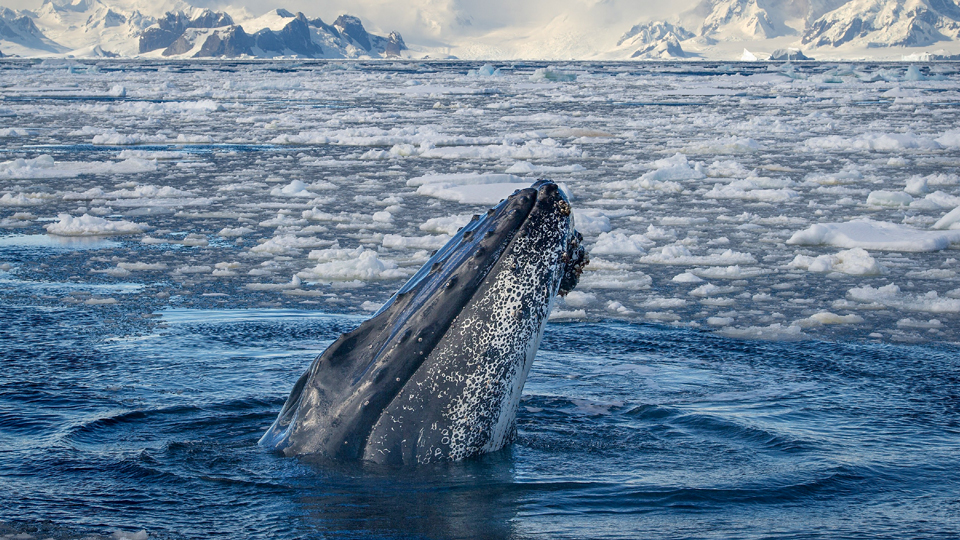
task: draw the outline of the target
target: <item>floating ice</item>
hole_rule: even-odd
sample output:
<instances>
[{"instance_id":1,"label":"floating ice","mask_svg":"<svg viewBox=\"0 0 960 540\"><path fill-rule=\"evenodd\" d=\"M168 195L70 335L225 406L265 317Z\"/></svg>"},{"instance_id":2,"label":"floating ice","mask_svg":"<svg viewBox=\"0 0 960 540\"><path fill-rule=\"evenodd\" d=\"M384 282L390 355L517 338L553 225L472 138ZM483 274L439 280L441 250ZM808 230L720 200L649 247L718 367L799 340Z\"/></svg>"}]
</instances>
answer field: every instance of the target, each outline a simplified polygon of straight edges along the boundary
<instances>
[{"instance_id":1,"label":"floating ice","mask_svg":"<svg viewBox=\"0 0 960 540\"><path fill-rule=\"evenodd\" d=\"M928 192L928 178L917 175L907 179L906 185L903 191L910 195L919 196Z\"/></svg>"},{"instance_id":2,"label":"floating ice","mask_svg":"<svg viewBox=\"0 0 960 540\"><path fill-rule=\"evenodd\" d=\"M205 302L203 294L228 294L240 303L326 302L339 312L379 306L392 286L365 279L355 245L381 262L369 275L409 274L477 213L539 177L560 176L569 186L578 225L593 256L579 288L557 305L593 317L625 317L711 328L735 335L791 336L800 330L831 339L866 336L874 330L907 339L957 341L958 313L936 314L941 326L903 322L907 309L843 296L850 287L874 284L876 274L903 288L898 300L924 299L926 291L937 290L939 301L960 299L960 273L952 251L919 255L905 249L940 249L960 232L960 177L955 172L960 135L950 113L957 98L956 73L944 72L945 81L903 82L905 68L865 65L822 69L806 65L766 72L766 66L696 66L696 74L655 66L640 71L594 65L574 83L529 82L534 67L505 69L493 80L494 66L483 66L474 78L436 65L386 71L355 65L275 73L270 65L249 65L237 70L181 72L173 82L167 72L133 70L69 73L31 69L10 72L12 89L33 85L40 91L2 104L0 136L9 148L0 171L0 244L34 253L80 249L79 241L98 242L71 275L97 281L113 276L134 281L184 283L190 301ZM155 239L138 233L139 243L42 234L58 213L154 226ZM890 222L883 238L842 234L847 221ZM290 275L329 263L313 274L330 274L328 287L301 287ZM37 99L74 82L65 92L89 94L96 99ZM138 99L100 99L117 85ZM446 197L405 195L429 184ZM22 277L35 272L29 256L15 269ZM813 234L818 220L842 228ZM201 273L172 273L186 267L204 267ZM127 146L89 148L89 142ZM874 251L874 239L891 252ZM88 231L107 235L108 225ZM332 287L352 289L332 296ZM846 321L834 326L830 313Z\"/></svg>"},{"instance_id":3,"label":"floating ice","mask_svg":"<svg viewBox=\"0 0 960 540\"><path fill-rule=\"evenodd\" d=\"M803 269L813 272L838 272L851 275L880 275L883 270L877 261L865 250L861 248L853 248L853 249L841 251L834 255L824 255L816 257L797 255L792 262L788 264L788 268L796 268Z\"/></svg>"},{"instance_id":4,"label":"floating ice","mask_svg":"<svg viewBox=\"0 0 960 540\"><path fill-rule=\"evenodd\" d=\"M756 264L756 260L751 254L727 250L717 254L701 255L693 255L687 247L681 244L672 244L658 249L639 259L641 263L654 264L677 265L724 266L743 264Z\"/></svg>"},{"instance_id":5,"label":"floating ice","mask_svg":"<svg viewBox=\"0 0 960 540\"><path fill-rule=\"evenodd\" d=\"M690 291L688 294L692 296L703 297L711 297L736 292L740 290L738 287L727 286L723 287L714 285L710 283L706 283Z\"/></svg>"},{"instance_id":6,"label":"floating ice","mask_svg":"<svg viewBox=\"0 0 960 540\"><path fill-rule=\"evenodd\" d=\"M538 141L534 140L526 141L522 144L513 144L506 142L496 145L470 146L449 146L435 147L434 145L422 144L420 150L420 156L424 158L450 159L455 160L478 159L488 160L501 159L516 159L520 160L541 159L560 159L579 158L584 156L584 152L576 146L565 147L551 137Z\"/></svg>"},{"instance_id":7,"label":"floating ice","mask_svg":"<svg viewBox=\"0 0 960 540\"><path fill-rule=\"evenodd\" d=\"M572 73L567 73L551 68L537 68L529 79L532 82L572 82L576 80L577 75Z\"/></svg>"},{"instance_id":8,"label":"floating ice","mask_svg":"<svg viewBox=\"0 0 960 540\"><path fill-rule=\"evenodd\" d=\"M138 185L131 189L123 189L102 194L102 198L165 198L188 197L195 195L192 192L175 188L170 186Z\"/></svg>"},{"instance_id":9,"label":"floating ice","mask_svg":"<svg viewBox=\"0 0 960 540\"><path fill-rule=\"evenodd\" d=\"M0 206L32 206L44 204L45 200L50 198L49 194L41 193L19 193L15 195L8 193L0 197Z\"/></svg>"},{"instance_id":10,"label":"floating ice","mask_svg":"<svg viewBox=\"0 0 960 540\"><path fill-rule=\"evenodd\" d=\"M575 308L581 308L593 304L597 299L597 295L580 291L570 291L563 299L565 305Z\"/></svg>"},{"instance_id":11,"label":"floating ice","mask_svg":"<svg viewBox=\"0 0 960 540\"><path fill-rule=\"evenodd\" d=\"M700 278L713 279L725 279L729 280L744 279L750 279L772 272L769 270L756 267L742 267L738 265L730 266L715 266L703 268L695 268L689 272Z\"/></svg>"},{"instance_id":12,"label":"floating ice","mask_svg":"<svg viewBox=\"0 0 960 540\"><path fill-rule=\"evenodd\" d=\"M468 70L468 76L484 77L499 76L501 75L500 70L488 63L475 70Z\"/></svg>"},{"instance_id":13,"label":"floating ice","mask_svg":"<svg viewBox=\"0 0 960 540\"><path fill-rule=\"evenodd\" d=\"M847 293L847 297L851 300L865 304L875 304L885 307L905 310L938 313L960 313L960 299L943 298L935 291L930 291L924 294L915 295L902 293L900 287L894 284L890 284L876 288L868 286L850 289Z\"/></svg>"},{"instance_id":14,"label":"floating ice","mask_svg":"<svg viewBox=\"0 0 960 540\"><path fill-rule=\"evenodd\" d=\"M515 191L529 187L530 183L525 181L518 183L492 183L475 185L447 184L431 183L421 185L417 190L417 194L460 203L464 204L483 205L487 206L496 204L508 197Z\"/></svg>"},{"instance_id":15,"label":"floating ice","mask_svg":"<svg viewBox=\"0 0 960 540\"><path fill-rule=\"evenodd\" d=\"M727 337L745 339L778 340L793 340L810 338L807 334L803 333L802 328L798 325L791 325L785 326L780 323L775 323L768 326L749 326L744 328L727 326L716 332Z\"/></svg>"},{"instance_id":16,"label":"floating ice","mask_svg":"<svg viewBox=\"0 0 960 540\"><path fill-rule=\"evenodd\" d=\"M703 196L710 199L737 199L770 202L782 202L799 197L799 193L789 188L779 189L762 189L757 183L748 179L734 182L728 185L716 184L710 191L706 192Z\"/></svg>"},{"instance_id":17,"label":"floating ice","mask_svg":"<svg viewBox=\"0 0 960 540\"><path fill-rule=\"evenodd\" d=\"M313 268L305 269L295 275L302 279L323 282L335 281L372 280L387 280L407 277L413 273L399 268L395 262L388 260L381 260L378 256L377 252L359 247L354 250L337 249L333 250L323 250L311 252L310 257L324 262L320 262Z\"/></svg>"},{"instance_id":18,"label":"floating ice","mask_svg":"<svg viewBox=\"0 0 960 540\"><path fill-rule=\"evenodd\" d=\"M622 232L614 231L612 232L601 232L596 243L588 251L593 254L645 254L645 247L650 247L655 244L644 236L639 234L629 235Z\"/></svg>"},{"instance_id":19,"label":"floating ice","mask_svg":"<svg viewBox=\"0 0 960 540\"><path fill-rule=\"evenodd\" d=\"M27 130L13 127L14 128L4 128L0 129L0 138L11 138L28 136L31 133Z\"/></svg>"},{"instance_id":20,"label":"floating ice","mask_svg":"<svg viewBox=\"0 0 960 540\"><path fill-rule=\"evenodd\" d=\"M237 274L236 270L240 268L241 264L238 262L219 262L214 265L214 269L212 275L221 277L236 276Z\"/></svg>"},{"instance_id":21,"label":"floating ice","mask_svg":"<svg viewBox=\"0 0 960 540\"><path fill-rule=\"evenodd\" d=\"M670 280L677 283L700 283L704 281L703 279L690 272L684 272L677 275Z\"/></svg>"},{"instance_id":22,"label":"floating ice","mask_svg":"<svg viewBox=\"0 0 960 540\"><path fill-rule=\"evenodd\" d=\"M183 265L176 268L173 272L174 275L191 274L205 274L212 273L213 269L210 265Z\"/></svg>"},{"instance_id":23,"label":"floating ice","mask_svg":"<svg viewBox=\"0 0 960 540\"><path fill-rule=\"evenodd\" d=\"M518 176L497 173L483 174L468 173L461 174L431 175L413 178L407 181L407 186L418 186L417 193L421 195L467 204L486 205L492 205L507 197L515 191L529 187L530 182Z\"/></svg>"},{"instance_id":24,"label":"floating ice","mask_svg":"<svg viewBox=\"0 0 960 540\"><path fill-rule=\"evenodd\" d=\"M444 235L417 237L406 237L394 234L386 234L383 238L382 244L384 248L399 249L438 249L444 246L453 236Z\"/></svg>"},{"instance_id":25,"label":"floating ice","mask_svg":"<svg viewBox=\"0 0 960 540\"><path fill-rule=\"evenodd\" d=\"M945 147L960 148L960 129L955 129L946 132L940 137L936 139L936 142Z\"/></svg>"},{"instance_id":26,"label":"floating ice","mask_svg":"<svg viewBox=\"0 0 960 540\"><path fill-rule=\"evenodd\" d=\"M759 142L751 138L731 137L716 138L718 139L700 141L690 144L687 148L688 152L707 154L735 154L756 152L762 148Z\"/></svg>"},{"instance_id":27,"label":"floating ice","mask_svg":"<svg viewBox=\"0 0 960 540\"><path fill-rule=\"evenodd\" d=\"M912 134L888 133L867 133L853 137L845 137L837 135L822 137L816 137L809 139L804 143L808 148L816 150L861 151L897 151L910 149L935 150L943 147L937 141L929 138Z\"/></svg>"},{"instance_id":28,"label":"floating ice","mask_svg":"<svg viewBox=\"0 0 960 540\"><path fill-rule=\"evenodd\" d=\"M922 199L913 201L910 205L911 208L924 209L940 209L945 208L949 209L960 205L960 196L951 195L940 190L928 194Z\"/></svg>"},{"instance_id":29,"label":"floating ice","mask_svg":"<svg viewBox=\"0 0 960 540\"><path fill-rule=\"evenodd\" d=\"M447 216L429 219L418 227L419 229L426 232L441 233L452 236L461 228L470 222L473 214L458 214L460 215Z\"/></svg>"},{"instance_id":30,"label":"floating ice","mask_svg":"<svg viewBox=\"0 0 960 540\"><path fill-rule=\"evenodd\" d=\"M528 182L521 177L510 174L490 173L485 174L471 173L462 173L460 174L436 174L417 177L407 180L406 185L412 187L422 186L430 184L449 185L470 185L493 184L522 183Z\"/></svg>"},{"instance_id":31,"label":"floating ice","mask_svg":"<svg viewBox=\"0 0 960 540\"><path fill-rule=\"evenodd\" d=\"M46 225L46 230L51 234L63 236L94 236L117 235L135 234L142 233L151 227L146 225L122 220L116 221L110 221L106 219L85 214L79 217L73 217L68 214L59 214L59 222Z\"/></svg>"},{"instance_id":32,"label":"floating ice","mask_svg":"<svg viewBox=\"0 0 960 540\"><path fill-rule=\"evenodd\" d=\"M960 205L956 208L949 212L937 221L932 227L934 229L950 229L957 228L958 224L960 224Z\"/></svg>"},{"instance_id":33,"label":"floating ice","mask_svg":"<svg viewBox=\"0 0 960 540\"><path fill-rule=\"evenodd\" d=\"M302 237L289 234L272 237L260 244L251 248L249 252L261 254L291 254L296 253L304 249L309 249L334 245L337 241L324 240L313 237Z\"/></svg>"},{"instance_id":34,"label":"floating ice","mask_svg":"<svg viewBox=\"0 0 960 540\"><path fill-rule=\"evenodd\" d=\"M515 174L527 174L536 173L540 174L549 173L567 173L584 171L586 168L578 164L562 166L538 165L523 161L518 161L505 170L506 173Z\"/></svg>"},{"instance_id":35,"label":"floating ice","mask_svg":"<svg viewBox=\"0 0 960 540\"><path fill-rule=\"evenodd\" d=\"M642 272L621 270L617 271L598 271L594 269L588 272L585 272L581 278L578 288L584 291L596 289L621 290L642 290L649 289L652 283L652 278ZM595 258L591 263L594 264Z\"/></svg>"},{"instance_id":36,"label":"floating ice","mask_svg":"<svg viewBox=\"0 0 960 540\"><path fill-rule=\"evenodd\" d=\"M303 181L295 179L285 186L272 189L270 193L272 196L279 197L314 197L317 195L307 190L307 186Z\"/></svg>"},{"instance_id":37,"label":"floating ice","mask_svg":"<svg viewBox=\"0 0 960 540\"><path fill-rule=\"evenodd\" d=\"M795 321L795 324L803 328L808 328L820 325L839 324L858 324L864 322L864 318L856 314L840 315L825 311L819 312L805 319Z\"/></svg>"},{"instance_id":38,"label":"floating ice","mask_svg":"<svg viewBox=\"0 0 960 540\"><path fill-rule=\"evenodd\" d=\"M20 158L15 160L0 163L0 178L32 179L49 178L70 178L79 176L83 174L129 174L156 171L157 167L156 161L137 158L131 158L118 162L56 162L52 156L42 155L35 158L29 159Z\"/></svg>"},{"instance_id":39,"label":"floating ice","mask_svg":"<svg viewBox=\"0 0 960 540\"><path fill-rule=\"evenodd\" d=\"M243 227L231 228L227 227L220 230L218 234L220 236L228 238L235 237L240 237L248 235L251 233L255 232L255 230L251 228L247 227Z\"/></svg>"},{"instance_id":40,"label":"floating ice","mask_svg":"<svg viewBox=\"0 0 960 540\"><path fill-rule=\"evenodd\" d=\"M642 305L644 308L659 309L671 309L682 308L688 304L687 300L680 298L648 297L650 298L645 299Z\"/></svg>"},{"instance_id":41,"label":"floating ice","mask_svg":"<svg viewBox=\"0 0 960 540\"><path fill-rule=\"evenodd\" d=\"M701 163L695 163L692 167L685 155L678 152L674 156L654 161L652 164L656 169L645 174L640 178L659 181L674 180L695 180L705 178Z\"/></svg>"},{"instance_id":42,"label":"floating ice","mask_svg":"<svg viewBox=\"0 0 960 540\"><path fill-rule=\"evenodd\" d=\"M915 320L909 317L907 317L897 321L897 326L903 328L937 329L942 328L943 324L939 319L931 319L927 321Z\"/></svg>"},{"instance_id":43,"label":"floating ice","mask_svg":"<svg viewBox=\"0 0 960 540\"><path fill-rule=\"evenodd\" d=\"M580 209L574 209L574 220L578 231L585 235L593 235L611 231L611 226L610 219L602 212L598 210Z\"/></svg>"},{"instance_id":44,"label":"floating ice","mask_svg":"<svg viewBox=\"0 0 960 540\"><path fill-rule=\"evenodd\" d=\"M867 196L866 204L874 206L887 206L892 207L909 205L914 199L910 194L902 191L891 191L880 190L873 191Z\"/></svg>"},{"instance_id":45,"label":"floating ice","mask_svg":"<svg viewBox=\"0 0 960 540\"><path fill-rule=\"evenodd\" d=\"M786 244L797 245L830 245L843 248L861 248L871 250L917 252L925 252L946 249L953 242L960 242L960 231L946 231L942 232L924 231L897 224L864 219L841 223L831 223L817 224L793 234Z\"/></svg>"}]
</instances>

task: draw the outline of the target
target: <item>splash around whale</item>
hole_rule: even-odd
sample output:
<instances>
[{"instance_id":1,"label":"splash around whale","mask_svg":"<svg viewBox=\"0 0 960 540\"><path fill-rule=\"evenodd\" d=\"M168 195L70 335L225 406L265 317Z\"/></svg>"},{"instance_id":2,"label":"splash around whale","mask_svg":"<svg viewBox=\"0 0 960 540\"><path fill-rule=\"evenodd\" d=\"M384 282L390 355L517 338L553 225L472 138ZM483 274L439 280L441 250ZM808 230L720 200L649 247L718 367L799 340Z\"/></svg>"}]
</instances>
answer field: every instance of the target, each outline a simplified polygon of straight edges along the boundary
<instances>
[{"instance_id":1,"label":"splash around whale","mask_svg":"<svg viewBox=\"0 0 960 540\"><path fill-rule=\"evenodd\" d=\"M465 458L501 449L514 438L517 407L555 297L574 288L588 259L574 225L569 199L554 182L542 179L529 188L519 190L482 216L476 216L425 264L374 316L337 340L317 358L295 384L277 419L260 440L260 445L291 455L317 455L338 460L364 460L391 465L410 465Z\"/></svg>"}]
</instances>

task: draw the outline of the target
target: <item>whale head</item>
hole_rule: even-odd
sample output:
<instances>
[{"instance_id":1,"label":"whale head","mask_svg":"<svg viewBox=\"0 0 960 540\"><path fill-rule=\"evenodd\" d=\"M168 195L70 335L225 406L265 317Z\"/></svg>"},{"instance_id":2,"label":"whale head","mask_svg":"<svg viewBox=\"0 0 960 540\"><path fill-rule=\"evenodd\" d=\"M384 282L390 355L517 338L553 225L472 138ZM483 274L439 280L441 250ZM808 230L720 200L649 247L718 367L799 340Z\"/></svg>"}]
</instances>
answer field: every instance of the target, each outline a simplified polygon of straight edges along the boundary
<instances>
[{"instance_id":1,"label":"whale head","mask_svg":"<svg viewBox=\"0 0 960 540\"><path fill-rule=\"evenodd\" d=\"M372 316L356 329L343 335L318 357L297 382L276 420L259 443L288 455L316 454L337 460L366 460L387 464L417 464L460 459L500 449L512 440L519 400L555 297L575 287L587 258L574 224L569 199L555 183L542 179L529 188L519 190L482 216L475 216Z\"/></svg>"}]
</instances>

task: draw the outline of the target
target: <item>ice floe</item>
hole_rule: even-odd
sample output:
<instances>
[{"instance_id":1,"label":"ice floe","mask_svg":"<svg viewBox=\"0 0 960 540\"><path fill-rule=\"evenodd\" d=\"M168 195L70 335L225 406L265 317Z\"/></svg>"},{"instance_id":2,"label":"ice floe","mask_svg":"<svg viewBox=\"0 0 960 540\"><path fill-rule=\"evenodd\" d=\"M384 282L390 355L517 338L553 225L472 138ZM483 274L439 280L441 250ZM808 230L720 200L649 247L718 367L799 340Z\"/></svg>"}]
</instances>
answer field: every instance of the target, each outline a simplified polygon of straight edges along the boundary
<instances>
[{"instance_id":1,"label":"ice floe","mask_svg":"<svg viewBox=\"0 0 960 540\"><path fill-rule=\"evenodd\" d=\"M100 162L70 162L56 161L52 156L44 154L37 157L28 159L20 158L10 161L0 162L0 179L30 179L53 178L71 178L86 174L133 174L153 171L157 169L156 161L137 158L130 158L117 162L110 161Z\"/></svg>"},{"instance_id":2,"label":"ice floe","mask_svg":"<svg viewBox=\"0 0 960 540\"><path fill-rule=\"evenodd\" d=\"M935 313L960 313L960 298L945 298L940 296L937 291L932 291L922 294L903 293L898 285L889 284L879 287L864 286L850 289L846 295L848 299L867 305L866 307L873 305L910 311L915 311Z\"/></svg>"},{"instance_id":3,"label":"ice floe","mask_svg":"<svg viewBox=\"0 0 960 540\"><path fill-rule=\"evenodd\" d=\"M336 311L376 310L421 263L477 214L543 176L561 182L573 202L574 218L592 258L577 289L558 302L554 320L609 317L695 327L729 336L786 339L808 337L960 341L960 314L949 310L960 295L957 249L960 238L960 130L954 125L957 73L927 72L868 65L737 66L738 75L723 66L646 65L639 71L618 65L559 64L534 73L533 68L480 66L470 75L445 64L382 66L290 65L280 73L272 62L178 71L175 81L161 60L159 70L87 70L82 75L98 99L45 99L46 91L63 87L63 70L8 66L8 96L0 116L9 120L0 130L6 156L0 164L0 243L4 250L21 249L15 271L41 283L43 263L78 280L150 283L151 298L179 306L231 300L239 304L296 306L317 304ZM96 236L136 234L133 241L96 240ZM916 307L946 310L918 318Z\"/></svg>"},{"instance_id":4,"label":"ice floe","mask_svg":"<svg viewBox=\"0 0 960 540\"><path fill-rule=\"evenodd\" d=\"M121 220L109 220L87 214L76 217L66 214L59 214L59 221L45 226L46 230L51 234L63 236L99 236L136 234L141 233L149 229L148 225Z\"/></svg>"},{"instance_id":5,"label":"ice floe","mask_svg":"<svg viewBox=\"0 0 960 540\"><path fill-rule=\"evenodd\" d=\"M795 268L807 270L813 272L836 272L858 276L882 274L883 270L877 261L865 250L861 248L848 249L832 255L822 255L814 257L802 255L798 255L788 264L788 268Z\"/></svg>"},{"instance_id":6,"label":"ice floe","mask_svg":"<svg viewBox=\"0 0 960 540\"><path fill-rule=\"evenodd\" d=\"M960 231L924 231L898 224L862 219L843 223L829 223L817 224L796 233L787 240L787 244L796 245L828 245L844 248L860 248L871 250L917 252L926 252L946 249L953 242L960 242Z\"/></svg>"},{"instance_id":7,"label":"ice floe","mask_svg":"<svg viewBox=\"0 0 960 540\"><path fill-rule=\"evenodd\" d=\"M398 268L397 262L380 259L377 252L359 247L353 250L334 248L310 252L309 258L320 261L315 267L302 270L295 275L301 279L323 282L330 281L377 280L399 279L407 277L414 272Z\"/></svg>"}]
</instances>

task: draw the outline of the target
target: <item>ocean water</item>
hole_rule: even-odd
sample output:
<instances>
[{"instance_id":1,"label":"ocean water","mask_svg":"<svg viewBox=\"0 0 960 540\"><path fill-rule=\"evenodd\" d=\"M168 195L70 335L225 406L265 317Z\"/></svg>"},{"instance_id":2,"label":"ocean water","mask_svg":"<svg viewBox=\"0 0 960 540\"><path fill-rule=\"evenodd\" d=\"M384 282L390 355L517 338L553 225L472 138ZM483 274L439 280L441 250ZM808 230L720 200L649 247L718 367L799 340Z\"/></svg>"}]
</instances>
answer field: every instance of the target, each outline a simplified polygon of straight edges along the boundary
<instances>
[{"instance_id":1,"label":"ocean water","mask_svg":"<svg viewBox=\"0 0 960 540\"><path fill-rule=\"evenodd\" d=\"M960 276L958 268L960 185L960 76L956 64L514 63L491 77L477 75L477 63L58 61L2 60L0 70L0 536L185 538L957 538L960 530ZM579 287L557 306L525 389L518 417L519 440L501 452L462 462L403 471L279 457L256 446L299 374L324 347L378 308L461 225L515 187L550 176L567 190L592 260Z\"/></svg>"},{"instance_id":2,"label":"ocean water","mask_svg":"<svg viewBox=\"0 0 960 540\"><path fill-rule=\"evenodd\" d=\"M139 323L118 324L137 313L110 312L113 324L84 308L6 307L0 332L4 350L4 375L0 395L2 461L0 518L26 532L42 530L65 537L146 530L150 538L954 538L960 533L960 353L954 346L744 341L689 330L619 322L550 324L527 384L518 418L519 440L505 450L464 462L403 471L287 458L263 450L255 443L276 415L297 376L320 349L361 320L355 316L298 310L165 309Z\"/></svg>"}]
</instances>

